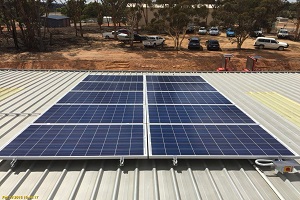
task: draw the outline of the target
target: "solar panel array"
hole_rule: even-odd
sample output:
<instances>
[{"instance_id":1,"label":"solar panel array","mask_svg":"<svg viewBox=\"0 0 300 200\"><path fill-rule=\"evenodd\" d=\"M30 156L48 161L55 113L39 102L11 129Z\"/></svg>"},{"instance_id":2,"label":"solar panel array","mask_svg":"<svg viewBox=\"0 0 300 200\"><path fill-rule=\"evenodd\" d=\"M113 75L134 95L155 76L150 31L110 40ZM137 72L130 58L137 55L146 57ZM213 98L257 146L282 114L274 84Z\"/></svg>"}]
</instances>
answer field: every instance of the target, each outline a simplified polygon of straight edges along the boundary
<instances>
[{"instance_id":1,"label":"solar panel array","mask_svg":"<svg viewBox=\"0 0 300 200\"><path fill-rule=\"evenodd\" d=\"M254 158L265 157L288 156L294 156L291 152L251 119L237 107L233 104L202 78L198 76L147 76L147 92L149 116L148 125L150 130L149 151L150 158L170 158L174 157L187 158Z\"/></svg>"},{"instance_id":2,"label":"solar panel array","mask_svg":"<svg viewBox=\"0 0 300 200\"><path fill-rule=\"evenodd\" d=\"M0 158L53 159L110 158L171 158L175 157L184 158L251 158L290 157L294 156L290 151L201 77L195 75L191 76L183 75L176 76L154 75L89 75L62 98L0 151Z\"/></svg>"},{"instance_id":3,"label":"solar panel array","mask_svg":"<svg viewBox=\"0 0 300 200\"><path fill-rule=\"evenodd\" d=\"M143 76L99 75L89 75L68 93L56 104L47 111L3 149L0 153L0 157L28 157L36 159L41 158L67 158L71 159L76 158L113 158L118 157L147 158L147 154L143 121Z\"/></svg>"}]
</instances>

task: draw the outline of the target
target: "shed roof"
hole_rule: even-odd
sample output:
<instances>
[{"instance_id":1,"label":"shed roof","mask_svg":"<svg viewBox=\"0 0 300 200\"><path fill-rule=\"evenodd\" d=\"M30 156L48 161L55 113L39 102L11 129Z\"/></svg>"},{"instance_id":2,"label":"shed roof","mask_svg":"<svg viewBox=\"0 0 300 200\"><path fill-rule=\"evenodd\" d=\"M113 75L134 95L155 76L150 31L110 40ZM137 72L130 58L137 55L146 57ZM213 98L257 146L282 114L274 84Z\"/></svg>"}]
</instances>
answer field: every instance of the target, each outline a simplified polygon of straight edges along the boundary
<instances>
[{"instance_id":1,"label":"shed roof","mask_svg":"<svg viewBox=\"0 0 300 200\"><path fill-rule=\"evenodd\" d=\"M27 196L32 194L40 199L176 199L299 199L300 193L300 176L298 172L286 174L275 173L273 168L267 167L258 167L248 160L179 160L178 166L173 166L171 160L125 160L125 165L120 168L118 160L27 161L18 161L15 167L11 168L10 161L1 160L0 165L0 196ZM300 154L300 125L297 116L293 114L300 106L300 73L197 73L238 106L245 111L298 154ZM15 136L42 113L49 108L80 81L90 74L106 74L109 72L70 71L22 71L0 70L0 81L0 146L2 146ZM292 108L285 109L285 105L296 105ZM135 74L140 72L130 72ZM118 74L123 72L114 72Z\"/></svg>"},{"instance_id":2,"label":"shed roof","mask_svg":"<svg viewBox=\"0 0 300 200\"><path fill-rule=\"evenodd\" d=\"M48 15L48 17L46 18L53 19L57 20L64 19L69 19L69 17L60 15ZM47 16L43 16L45 19L46 17Z\"/></svg>"}]
</instances>

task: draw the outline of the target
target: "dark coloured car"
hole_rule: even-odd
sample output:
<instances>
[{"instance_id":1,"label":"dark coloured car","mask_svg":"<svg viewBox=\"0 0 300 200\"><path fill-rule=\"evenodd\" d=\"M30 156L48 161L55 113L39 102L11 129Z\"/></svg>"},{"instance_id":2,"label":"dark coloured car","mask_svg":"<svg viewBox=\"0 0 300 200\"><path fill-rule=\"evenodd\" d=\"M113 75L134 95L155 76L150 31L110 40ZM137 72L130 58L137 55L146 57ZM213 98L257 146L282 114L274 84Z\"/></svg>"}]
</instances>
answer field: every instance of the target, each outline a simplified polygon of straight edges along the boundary
<instances>
[{"instance_id":1,"label":"dark coloured car","mask_svg":"<svg viewBox=\"0 0 300 200\"><path fill-rule=\"evenodd\" d=\"M207 50L221 50L220 47L219 41L217 40L207 40L206 43Z\"/></svg>"},{"instance_id":2,"label":"dark coloured car","mask_svg":"<svg viewBox=\"0 0 300 200\"><path fill-rule=\"evenodd\" d=\"M194 38L190 38L189 41L188 45L188 49L200 49L201 48L200 43L200 39L196 37L192 37Z\"/></svg>"},{"instance_id":3,"label":"dark coloured car","mask_svg":"<svg viewBox=\"0 0 300 200\"><path fill-rule=\"evenodd\" d=\"M141 42L145 40L147 40L147 36L143 36L138 34L134 34L134 41L138 41Z\"/></svg>"},{"instance_id":4,"label":"dark coloured car","mask_svg":"<svg viewBox=\"0 0 300 200\"><path fill-rule=\"evenodd\" d=\"M193 26L189 26L186 31L187 34L191 34L195 32L195 27Z\"/></svg>"}]
</instances>

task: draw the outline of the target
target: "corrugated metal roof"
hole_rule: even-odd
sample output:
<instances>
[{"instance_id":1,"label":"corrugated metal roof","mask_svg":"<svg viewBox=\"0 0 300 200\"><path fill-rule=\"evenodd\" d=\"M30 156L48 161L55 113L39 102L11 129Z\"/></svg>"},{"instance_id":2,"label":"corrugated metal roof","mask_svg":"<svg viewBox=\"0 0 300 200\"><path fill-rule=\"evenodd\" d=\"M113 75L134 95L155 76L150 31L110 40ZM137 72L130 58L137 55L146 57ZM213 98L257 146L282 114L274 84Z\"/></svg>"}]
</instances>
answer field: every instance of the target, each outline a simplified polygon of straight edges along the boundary
<instances>
[{"instance_id":1,"label":"corrugated metal roof","mask_svg":"<svg viewBox=\"0 0 300 200\"><path fill-rule=\"evenodd\" d=\"M125 165L120 168L118 160L74 160L70 161L17 161L16 166L12 169L9 161L0 161L0 196L25 196L31 195L38 196L38 199L171 199L291 199L300 199L300 173L275 174L274 169L267 167L256 168L247 160L180 160L177 166L172 166L172 160L125 160ZM300 154L300 128L298 122L289 119L288 110L282 108L278 111L261 100L266 97L271 105L285 105L289 100L299 106L300 102L300 73L198 73L205 79L234 103L298 154ZM39 115L49 108L81 80L91 73L104 73L106 72L20 71L2 70L0 76L0 147L8 142L30 123L34 121ZM260 98L255 98L248 92L254 92ZM286 98L277 98L278 94Z\"/></svg>"}]
</instances>

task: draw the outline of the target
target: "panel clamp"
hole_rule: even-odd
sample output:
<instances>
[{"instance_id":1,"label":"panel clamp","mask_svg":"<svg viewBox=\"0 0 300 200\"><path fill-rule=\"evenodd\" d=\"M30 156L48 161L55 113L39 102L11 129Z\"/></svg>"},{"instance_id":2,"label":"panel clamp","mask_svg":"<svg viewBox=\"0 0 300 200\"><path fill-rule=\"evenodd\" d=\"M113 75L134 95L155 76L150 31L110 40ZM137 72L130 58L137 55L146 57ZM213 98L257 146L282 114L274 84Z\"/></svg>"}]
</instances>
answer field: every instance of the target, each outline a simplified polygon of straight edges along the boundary
<instances>
[{"instance_id":1,"label":"panel clamp","mask_svg":"<svg viewBox=\"0 0 300 200\"><path fill-rule=\"evenodd\" d=\"M177 166L178 165L178 161L176 156L174 156L173 159L173 166Z\"/></svg>"},{"instance_id":2,"label":"panel clamp","mask_svg":"<svg viewBox=\"0 0 300 200\"><path fill-rule=\"evenodd\" d=\"M122 157L120 158L120 162L119 166L124 166L124 157Z\"/></svg>"},{"instance_id":3,"label":"panel clamp","mask_svg":"<svg viewBox=\"0 0 300 200\"><path fill-rule=\"evenodd\" d=\"M11 168L14 168L16 164L17 160L15 157L10 163Z\"/></svg>"}]
</instances>

